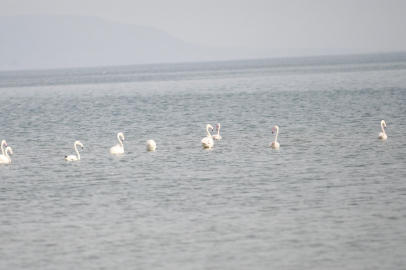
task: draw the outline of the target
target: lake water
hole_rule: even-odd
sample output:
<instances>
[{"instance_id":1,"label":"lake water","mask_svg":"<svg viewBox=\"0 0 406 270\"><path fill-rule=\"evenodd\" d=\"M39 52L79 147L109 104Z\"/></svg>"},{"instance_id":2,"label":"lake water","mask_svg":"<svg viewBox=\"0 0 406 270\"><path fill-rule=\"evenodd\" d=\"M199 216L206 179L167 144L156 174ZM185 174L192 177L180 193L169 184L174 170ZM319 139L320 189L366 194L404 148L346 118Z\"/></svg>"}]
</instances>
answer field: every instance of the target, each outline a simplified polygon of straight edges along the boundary
<instances>
[{"instance_id":1,"label":"lake water","mask_svg":"<svg viewBox=\"0 0 406 270\"><path fill-rule=\"evenodd\" d=\"M406 260L406 54L378 54L372 55L280 59L191 64L156 65L59 70L0 72L0 135L13 149L12 164L0 165L0 269L387 269L405 269ZM215 142L213 149L204 150L200 142L206 135L206 123L215 126L219 122L223 139ZM78 139L85 145L79 162L66 162L63 156L75 153L72 145ZM117 132L124 132L125 155L109 155L109 148L117 144ZM270 133L274 125L279 125L279 150L268 148L275 135ZM387 122L387 141L377 140L382 118ZM147 152L145 144L151 138L157 142L157 152Z\"/></svg>"}]
</instances>

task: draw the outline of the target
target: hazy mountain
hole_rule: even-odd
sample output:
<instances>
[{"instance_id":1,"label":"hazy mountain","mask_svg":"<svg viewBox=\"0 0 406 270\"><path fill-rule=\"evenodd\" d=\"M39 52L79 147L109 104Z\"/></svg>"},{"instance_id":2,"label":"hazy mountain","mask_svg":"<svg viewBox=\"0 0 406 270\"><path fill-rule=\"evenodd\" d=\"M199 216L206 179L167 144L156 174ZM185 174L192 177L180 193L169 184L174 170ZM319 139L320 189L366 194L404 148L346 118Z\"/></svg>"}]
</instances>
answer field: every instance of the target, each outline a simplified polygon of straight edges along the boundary
<instances>
[{"instance_id":1,"label":"hazy mountain","mask_svg":"<svg viewBox=\"0 0 406 270\"><path fill-rule=\"evenodd\" d=\"M145 26L138 26L114 22L98 18L81 16L43 15L0 16L0 70L19 69L35 69L123 65L180 62L224 60L281 56L281 52L275 52L232 48L232 49L208 47L187 43L156 28ZM315 54L324 54L320 50ZM292 54L300 55L300 52Z\"/></svg>"}]
</instances>

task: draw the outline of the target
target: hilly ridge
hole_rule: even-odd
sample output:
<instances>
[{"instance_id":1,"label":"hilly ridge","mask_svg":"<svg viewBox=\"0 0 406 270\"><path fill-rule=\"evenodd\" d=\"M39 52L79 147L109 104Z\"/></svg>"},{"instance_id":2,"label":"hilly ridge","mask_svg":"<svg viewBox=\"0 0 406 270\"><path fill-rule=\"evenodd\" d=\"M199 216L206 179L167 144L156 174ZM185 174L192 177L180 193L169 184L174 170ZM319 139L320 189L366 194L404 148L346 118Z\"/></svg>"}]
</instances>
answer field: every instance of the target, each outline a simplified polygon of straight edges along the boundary
<instances>
[{"instance_id":1,"label":"hilly ridge","mask_svg":"<svg viewBox=\"0 0 406 270\"><path fill-rule=\"evenodd\" d=\"M263 58L279 56L299 56L304 54L295 52L285 55L279 51L270 51L235 48L222 48L202 46L185 42L161 30L147 26L139 26L115 22L94 17L59 15L17 15L0 17L0 70L42 69L105 66L148 64L231 60L254 58ZM307 54L330 54L326 51Z\"/></svg>"},{"instance_id":2,"label":"hilly ridge","mask_svg":"<svg viewBox=\"0 0 406 270\"><path fill-rule=\"evenodd\" d=\"M25 16L0 17L0 34L1 38L0 49L0 68L51 68L133 64L161 62L182 61L193 58L195 46L181 41L155 28L144 26L136 26L112 22L96 18L77 16L25 15Z\"/></svg>"}]
</instances>

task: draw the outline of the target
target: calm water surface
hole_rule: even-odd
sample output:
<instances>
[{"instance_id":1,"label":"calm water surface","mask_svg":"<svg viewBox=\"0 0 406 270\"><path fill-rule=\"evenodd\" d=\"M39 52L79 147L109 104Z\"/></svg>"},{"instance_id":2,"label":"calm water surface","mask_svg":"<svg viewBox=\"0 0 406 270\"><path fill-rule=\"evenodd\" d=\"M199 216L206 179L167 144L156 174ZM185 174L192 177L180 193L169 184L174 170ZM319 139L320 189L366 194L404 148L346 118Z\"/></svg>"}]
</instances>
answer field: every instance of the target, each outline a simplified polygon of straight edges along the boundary
<instances>
[{"instance_id":1,"label":"calm water surface","mask_svg":"<svg viewBox=\"0 0 406 270\"><path fill-rule=\"evenodd\" d=\"M406 54L284 59L210 63L38 71L0 72L0 139L5 139L14 152L11 165L0 165L0 269L370 269L405 269L406 262ZM208 122L214 126L221 122L223 141L216 141L213 149L204 151L199 140L206 136L205 126ZM111 156L108 149L117 144L116 135L121 131L125 136L125 155ZM79 139L84 145L79 162L66 162L63 156L74 153L73 142ZM273 125L279 125L279 151L268 147L275 137L271 133ZM388 141L378 141L381 119L386 119ZM149 138L157 142L157 152L147 152L144 145Z\"/></svg>"}]
</instances>

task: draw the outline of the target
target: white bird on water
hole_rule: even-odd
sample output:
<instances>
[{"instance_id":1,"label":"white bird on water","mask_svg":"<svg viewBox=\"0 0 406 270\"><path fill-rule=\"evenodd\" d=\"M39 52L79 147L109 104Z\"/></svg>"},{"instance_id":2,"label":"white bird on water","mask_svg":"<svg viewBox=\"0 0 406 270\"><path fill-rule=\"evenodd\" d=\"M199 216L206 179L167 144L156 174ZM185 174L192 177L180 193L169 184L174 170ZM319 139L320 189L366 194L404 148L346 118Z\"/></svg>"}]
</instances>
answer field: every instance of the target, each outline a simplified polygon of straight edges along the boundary
<instances>
[{"instance_id":1,"label":"white bird on water","mask_svg":"<svg viewBox=\"0 0 406 270\"><path fill-rule=\"evenodd\" d=\"M381 122L381 127L382 131L383 132L379 133L378 138L381 140L386 140L387 138L387 136L385 132L384 128L386 128L386 123L383 119Z\"/></svg>"},{"instance_id":2,"label":"white bird on water","mask_svg":"<svg viewBox=\"0 0 406 270\"><path fill-rule=\"evenodd\" d=\"M124 145L123 147L124 136L122 132L120 132L119 134L118 132L117 138L120 144L118 144L115 146L114 146L110 149L110 153L113 154L123 154L124 152Z\"/></svg>"},{"instance_id":3,"label":"white bird on water","mask_svg":"<svg viewBox=\"0 0 406 270\"><path fill-rule=\"evenodd\" d=\"M156 145L155 141L151 139L152 140L149 140L146 142L147 146L147 151L155 151L156 147Z\"/></svg>"},{"instance_id":4,"label":"white bird on water","mask_svg":"<svg viewBox=\"0 0 406 270\"><path fill-rule=\"evenodd\" d=\"M65 156L65 160L68 161L75 161L80 160L80 155L76 147L76 145L80 145L82 148L83 150L83 144L79 141L75 141L74 146L74 148L77 154L77 156L73 155Z\"/></svg>"},{"instance_id":5,"label":"white bird on water","mask_svg":"<svg viewBox=\"0 0 406 270\"><path fill-rule=\"evenodd\" d=\"M13 154L12 149L11 147L6 147L5 152L5 156L4 154L0 155L0 164L7 164L11 163L11 159L8 154L9 151L11 155Z\"/></svg>"},{"instance_id":6,"label":"white bird on water","mask_svg":"<svg viewBox=\"0 0 406 270\"><path fill-rule=\"evenodd\" d=\"M279 128L278 126L274 126L273 131L272 129L272 134L276 128L277 131L275 137L275 141L273 142L271 142L270 147L273 148L279 148L280 146L278 142L277 141L277 137L279 132Z\"/></svg>"},{"instance_id":7,"label":"white bird on water","mask_svg":"<svg viewBox=\"0 0 406 270\"><path fill-rule=\"evenodd\" d=\"M221 140L222 138L220 134L219 135L220 127L220 123L218 123L216 127L216 130L219 132L211 137L213 137L213 139L217 140Z\"/></svg>"},{"instance_id":8,"label":"white bird on water","mask_svg":"<svg viewBox=\"0 0 406 270\"><path fill-rule=\"evenodd\" d=\"M204 148L210 148L214 146L214 142L213 141L212 136L209 131L209 128L211 128L213 132L213 127L209 124L207 124L206 129L207 133L207 137L206 137L201 140L201 144L202 143Z\"/></svg>"}]
</instances>

